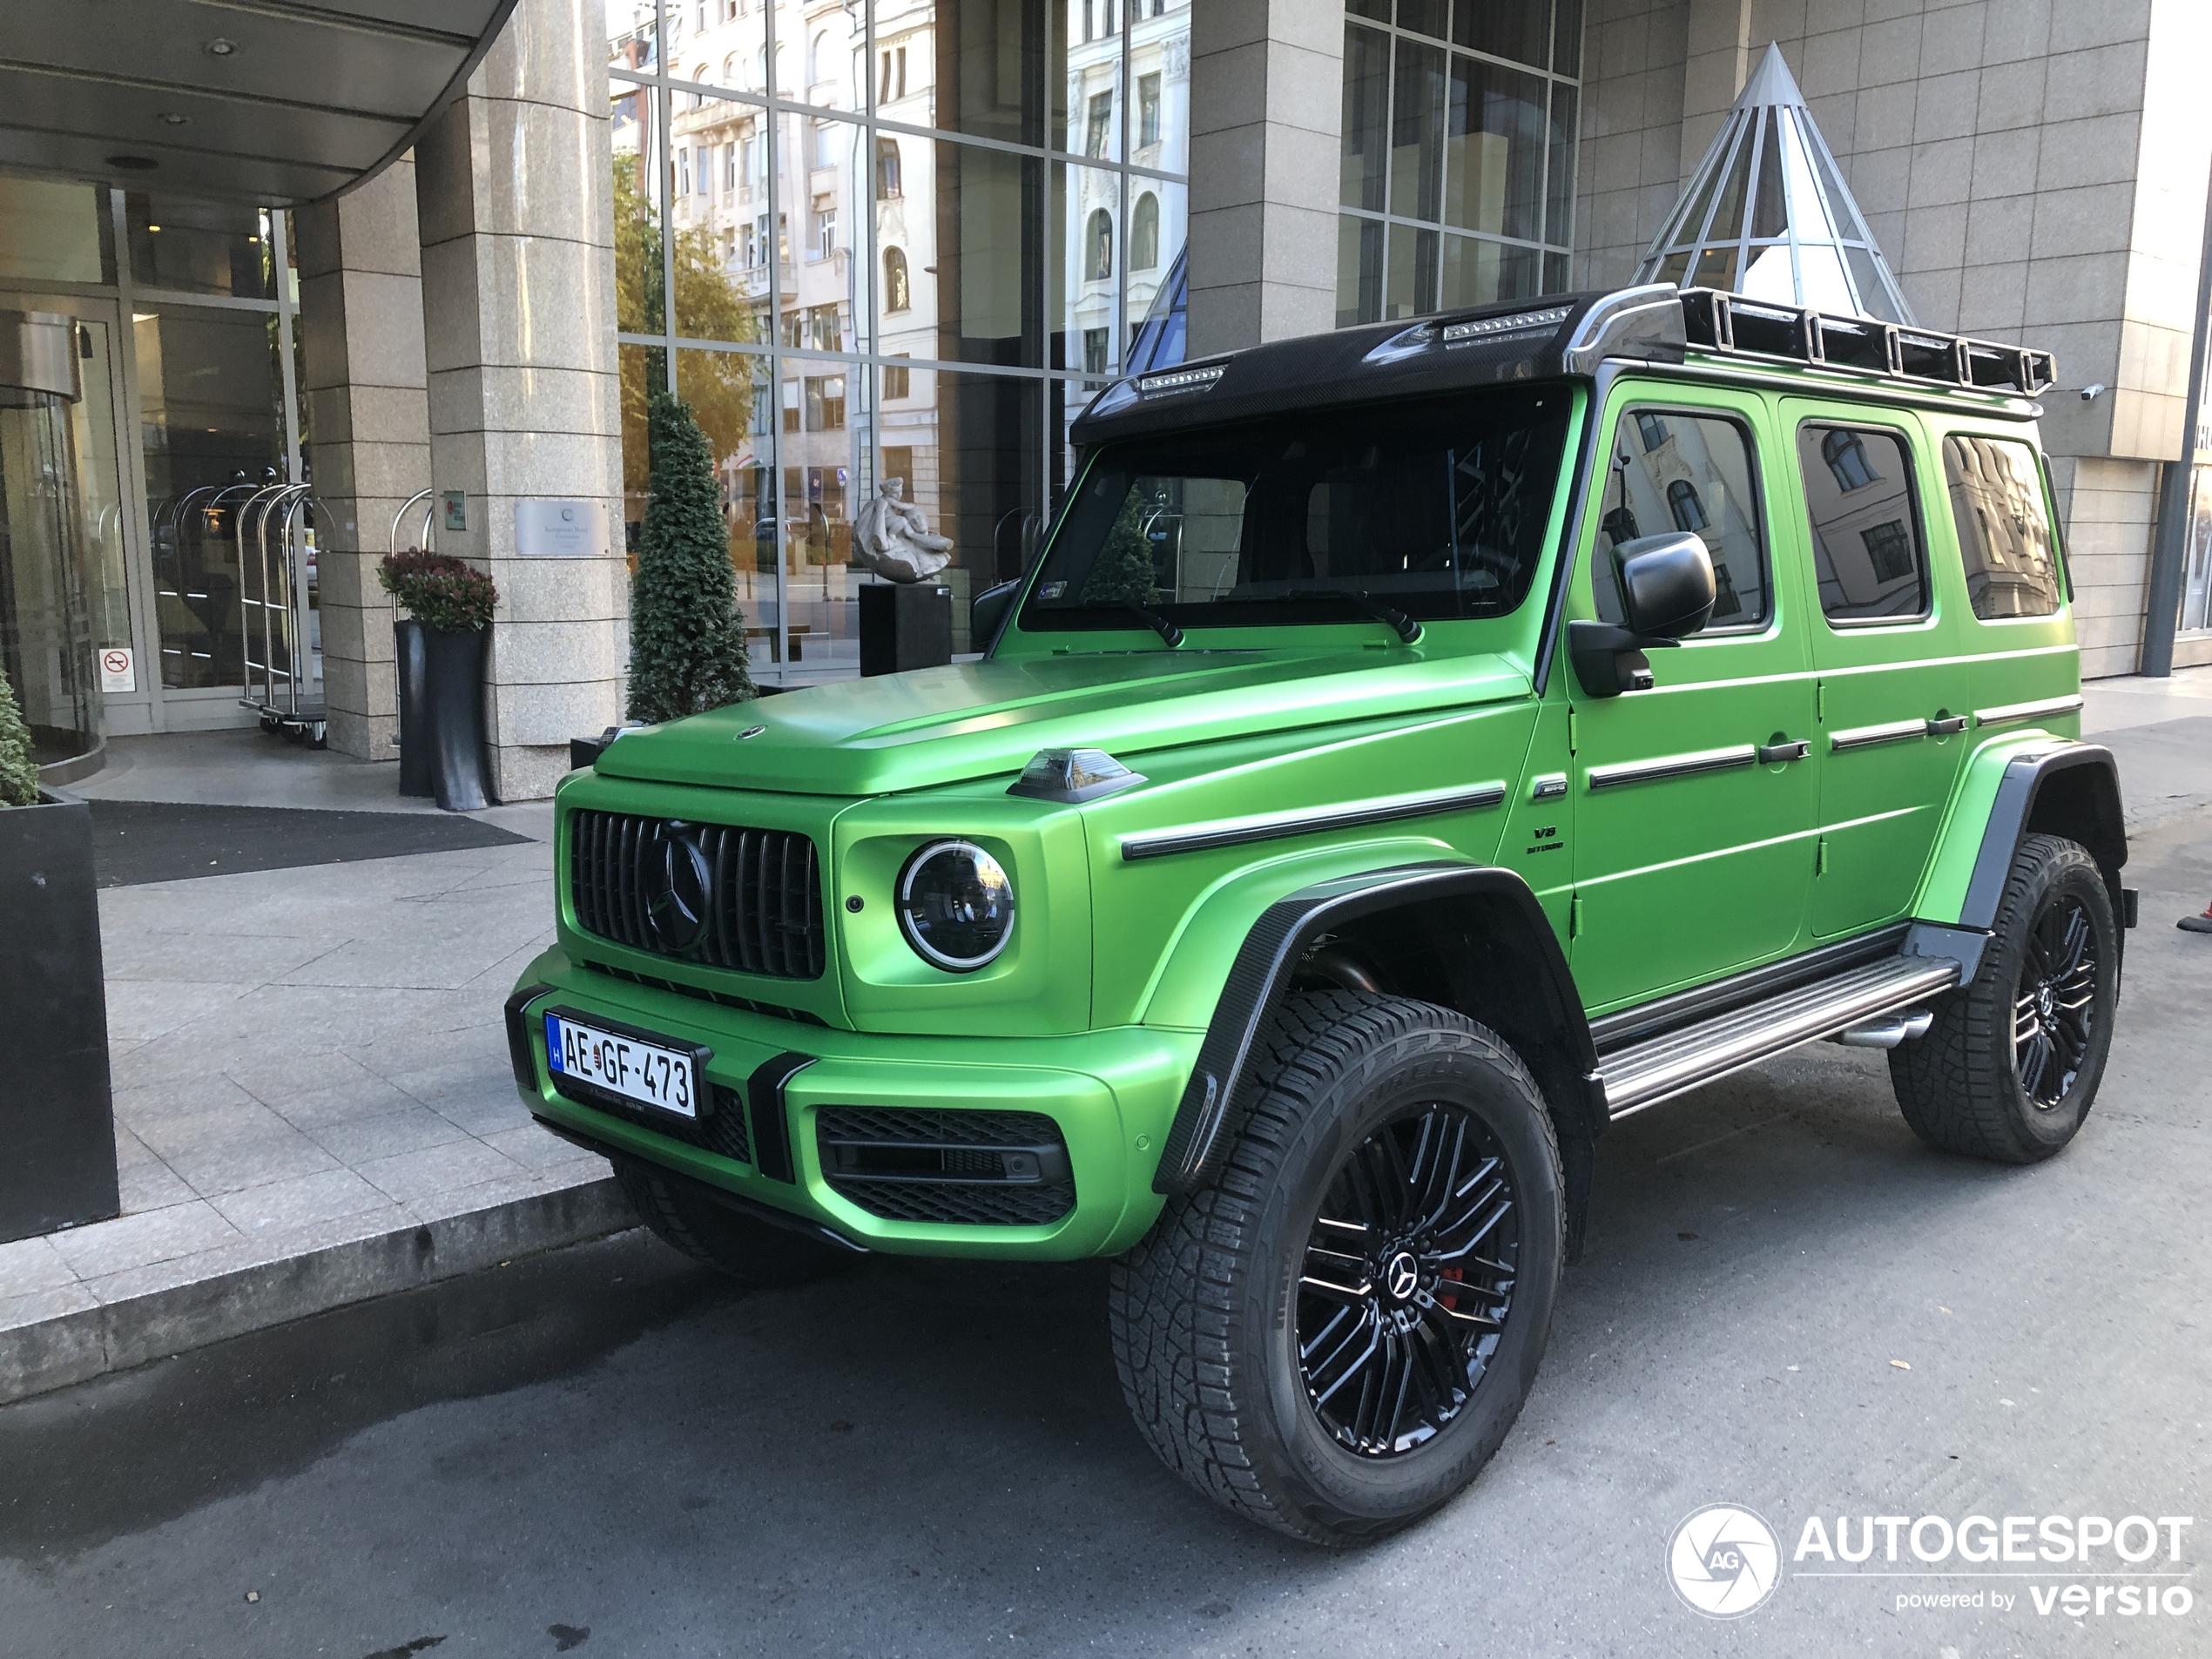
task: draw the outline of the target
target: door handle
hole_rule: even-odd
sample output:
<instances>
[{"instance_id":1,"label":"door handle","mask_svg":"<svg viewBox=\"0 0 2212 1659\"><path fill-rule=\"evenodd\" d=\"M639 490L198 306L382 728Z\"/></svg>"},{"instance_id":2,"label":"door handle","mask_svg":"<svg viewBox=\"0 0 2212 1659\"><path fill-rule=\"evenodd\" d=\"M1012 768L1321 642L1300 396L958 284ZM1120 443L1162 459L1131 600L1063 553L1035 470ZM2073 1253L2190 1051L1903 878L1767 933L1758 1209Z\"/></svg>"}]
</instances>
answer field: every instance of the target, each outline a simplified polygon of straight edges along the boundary
<instances>
[{"instance_id":1,"label":"door handle","mask_svg":"<svg viewBox=\"0 0 2212 1659\"><path fill-rule=\"evenodd\" d=\"M1798 739L1757 745L1756 752L1760 765L1797 761L1808 758L1810 752L1810 739Z\"/></svg>"},{"instance_id":2,"label":"door handle","mask_svg":"<svg viewBox=\"0 0 2212 1659\"><path fill-rule=\"evenodd\" d=\"M1945 736L1955 734L1966 729L1968 723L1966 716L1931 717L1925 720L1925 732L1932 736Z\"/></svg>"}]
</instances>

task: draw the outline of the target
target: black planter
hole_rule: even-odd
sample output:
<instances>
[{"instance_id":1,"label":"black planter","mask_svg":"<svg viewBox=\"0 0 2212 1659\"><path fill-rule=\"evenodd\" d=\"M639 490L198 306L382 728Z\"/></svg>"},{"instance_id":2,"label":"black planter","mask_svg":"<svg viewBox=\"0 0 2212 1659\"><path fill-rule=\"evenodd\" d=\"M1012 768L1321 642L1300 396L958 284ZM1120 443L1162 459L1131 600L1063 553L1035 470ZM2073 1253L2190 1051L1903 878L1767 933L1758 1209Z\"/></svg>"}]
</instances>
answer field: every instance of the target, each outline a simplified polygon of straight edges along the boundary
<instances>
[{"instance_id":1,"label":"black planter","mask_svg":"<svg viewBox=\"0 0 2212 1659\"><path fill-rule=\"evenodd\" d=\"M400 737L400 795L427 798L434 793L434 772L428 711L427 658L423 624L412 619L399 619L394 624Z\"/></svg>"},{"instance_id":2,"label":"black planter","mask_svg":"<svg viewBox=\"0 0 2212 1659\"><path fill-rule=\"evenodd\" d=\"M494 803L485 758L482 682L489 630L448 630L422 627L426 661L425 698L433 792L439 806L448 811L475 811Z\"/></svg>"},{"instance_id":3,"label":"black planter","mask_svg":"<svg viewBox=\"0 0 2212 1659\"><path fill-rule=\"evenodd\" d=\"M111 1096L102 954L89 809L82 800L48 793L37 806L0 808L0 1006L9 1015L8 1057L0 1078L0 1243L116 1216L119 1201Z\"/></svg>"}]
</instances>

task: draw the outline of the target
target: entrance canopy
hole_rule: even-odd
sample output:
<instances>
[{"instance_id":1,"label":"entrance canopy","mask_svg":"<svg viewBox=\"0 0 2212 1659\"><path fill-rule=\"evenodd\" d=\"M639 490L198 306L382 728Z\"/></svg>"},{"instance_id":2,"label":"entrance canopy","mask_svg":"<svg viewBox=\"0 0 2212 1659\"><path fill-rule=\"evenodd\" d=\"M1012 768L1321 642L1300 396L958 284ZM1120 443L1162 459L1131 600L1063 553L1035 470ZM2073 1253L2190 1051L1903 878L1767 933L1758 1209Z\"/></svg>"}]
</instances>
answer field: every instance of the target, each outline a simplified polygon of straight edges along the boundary
<instances>
[{"instance_id":1,"label":"entrance canopy","mask_svg":"<svg viewBox=\"0 0 2212 1659\"><path fill-rule=\"evenodd\" d=\"M0 169L282 206L324 198L362 179L409 147L419 127L454 96L500 29L516 0L327 0L313 6L265 0L222 6L168 0L104 0L98 4L0 0Z\"/></svg>"}]
</instances>

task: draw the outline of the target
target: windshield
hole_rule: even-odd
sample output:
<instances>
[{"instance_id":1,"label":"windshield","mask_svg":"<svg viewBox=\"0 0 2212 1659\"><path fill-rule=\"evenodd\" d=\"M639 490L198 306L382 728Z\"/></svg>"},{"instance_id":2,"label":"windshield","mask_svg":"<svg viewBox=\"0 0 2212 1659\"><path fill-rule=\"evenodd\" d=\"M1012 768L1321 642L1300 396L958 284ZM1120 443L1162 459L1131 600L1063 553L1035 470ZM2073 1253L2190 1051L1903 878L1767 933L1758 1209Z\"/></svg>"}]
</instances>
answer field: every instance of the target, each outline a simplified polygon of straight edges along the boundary
<instances>
[{"instance_id":1,"label":"windshield","mask_svg":"<svg viewBox=\"0 0 2212 1659\"><path fill-rule=\"evenodd\" d=\"M1522 604L1535 577L1561 462L1571 391L1556 385L1480 393L1392 408L1329 409L1116 444L1102 450L1069 508L1021 621L1027 630L1130 629L1133 605L1179 627L1352 621L1364 614L1354 595L1423 619L1503 617Z\"/></svg>"}]
</instances>

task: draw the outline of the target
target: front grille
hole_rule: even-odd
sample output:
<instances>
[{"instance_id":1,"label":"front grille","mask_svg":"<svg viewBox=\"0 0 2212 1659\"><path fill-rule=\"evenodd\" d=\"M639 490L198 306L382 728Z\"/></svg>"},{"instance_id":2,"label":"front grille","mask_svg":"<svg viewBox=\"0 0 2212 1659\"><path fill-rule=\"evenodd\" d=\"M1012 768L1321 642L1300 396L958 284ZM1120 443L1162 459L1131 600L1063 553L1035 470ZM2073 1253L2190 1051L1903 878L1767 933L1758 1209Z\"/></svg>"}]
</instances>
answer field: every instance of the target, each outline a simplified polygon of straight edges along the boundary
<instances>
[{"instance_id":1,"label":"front grille","mask_svg":"<svg viewBox=\"0 0 2212 1659\"><path fill-rule=\"evenodd\" d=\"M671 819L579 810L570 816L570 888L577 925L587 932L637 949L752 974L791 979L819 979L825 970L826 940L818 855L810 838L796 833L711 825L685 825L712 870L707 933L696 948L681 954L666 949L651 919L648 855L656 845L656 836Z\"/></svg>"},{"instance_id":2,"label":"front grille","mask_svg":"<svg viewBox=\"0 0 2212 1659\"><path fill-rule=\"evenodd\" d=\"M1064 1142L1055 1121L1042 1114L957 1109L826 1107L816 1114L817 1138L822 1170L832 1189L865 1211L889 1219L966 1225L1046 1225L1062 1219L1075 1205L1076 1191Z\"/></svg>"},{"instance_id":3,"label":"front grille","mask_svg":"<svg viewBox=\"0 0 2212 1659\"><path fill-rule=\"evenodd\" d=\"M711 1111L703 1119L691 1120L645 1108L609 1090L556 1073L552 1076L553 1087L563 1097L706 1151L744 1163L752 1162L742 1091L710 1083Z\"/></svg>"}]
</instances>

